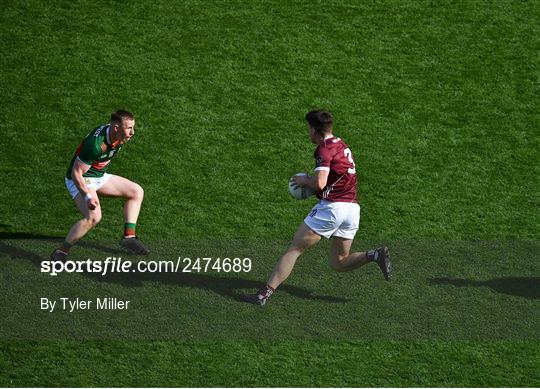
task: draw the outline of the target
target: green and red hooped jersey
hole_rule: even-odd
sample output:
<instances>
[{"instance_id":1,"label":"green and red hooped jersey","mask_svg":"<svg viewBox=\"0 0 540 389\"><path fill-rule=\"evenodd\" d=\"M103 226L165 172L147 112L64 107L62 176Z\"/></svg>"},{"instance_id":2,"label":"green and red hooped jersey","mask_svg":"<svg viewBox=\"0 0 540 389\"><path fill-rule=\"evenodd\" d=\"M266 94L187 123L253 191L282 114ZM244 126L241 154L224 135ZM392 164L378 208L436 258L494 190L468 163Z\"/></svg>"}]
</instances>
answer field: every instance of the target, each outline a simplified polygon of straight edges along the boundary
<instances>
[{"instance_id":1,"label":"green and red hooped jersey","mask_svg":"<svg viewBox=\"0 0 540 389\"><path fill-rule=\"evenodd\" d=\"M90 165L90 169L82 177L102 177L109 167L111 160L123 146L122 144L111 145L109 134L110 128L110 124L105 124L96 128L89 133L77 148L69 166L66 176L68 179L72 179L71 174L75 160L78 159L85 164Z\"/></svg>"}]
</instances>

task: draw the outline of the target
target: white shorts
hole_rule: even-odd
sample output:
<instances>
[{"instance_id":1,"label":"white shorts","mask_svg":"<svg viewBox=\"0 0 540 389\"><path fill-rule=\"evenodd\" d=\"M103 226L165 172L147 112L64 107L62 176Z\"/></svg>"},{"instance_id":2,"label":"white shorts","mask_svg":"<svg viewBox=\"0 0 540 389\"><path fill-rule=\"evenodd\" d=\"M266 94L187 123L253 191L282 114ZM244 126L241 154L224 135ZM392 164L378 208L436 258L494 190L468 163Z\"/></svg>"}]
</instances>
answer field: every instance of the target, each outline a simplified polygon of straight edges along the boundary
<instances>
[{"instance_id":1,"label":"white shorts","mask_svg":"<svg viewBox=\"0 0 540 389\"><path fill-rule=\"evenodd\" d=\"M93 189L96 191L100 189L110 178L113 175L106 173L101 177L83 177L85 183L89 189ZM73 199L80 193L79 192L76 186L72 180L65 177L65 183L68 190Z\"/></svg>"},{"instance_id":2,"label":"white shorts","mask_svg":"<svg viewBox=\"0 0 540 389\"><path fill-rule=\"evenodd\" d=\"M307 226L317 234L327 238L334 236L349 239L354 239L356 233L359 227L360 217L360 207L358 203L334 202L330 202L322 199L317 205L315 205L304 221Z\"/></svg>"}]
</instances>

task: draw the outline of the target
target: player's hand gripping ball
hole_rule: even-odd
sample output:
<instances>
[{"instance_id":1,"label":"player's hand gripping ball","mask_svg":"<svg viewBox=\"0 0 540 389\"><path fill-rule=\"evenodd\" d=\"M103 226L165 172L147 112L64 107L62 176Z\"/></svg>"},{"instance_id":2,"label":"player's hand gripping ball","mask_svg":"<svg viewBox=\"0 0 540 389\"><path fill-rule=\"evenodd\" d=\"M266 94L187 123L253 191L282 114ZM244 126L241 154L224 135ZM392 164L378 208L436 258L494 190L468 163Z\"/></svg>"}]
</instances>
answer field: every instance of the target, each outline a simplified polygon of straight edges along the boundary
<instances>
[{"instance_id":1,"label":"player's hand gripping ball","mask_svg":"<svg viewBox=\"0 0 540 389\"><path fill-rule=\"evenodd\" d=\"M296 199L301 200L305 199L313 195L314 191L310 188L306 187L301 187L296 184L293 180L293 177L298 176L307 176L307 174L305 173L298 173L289 180L288 189L289 194Z\"/></svg>"}]
</instances>

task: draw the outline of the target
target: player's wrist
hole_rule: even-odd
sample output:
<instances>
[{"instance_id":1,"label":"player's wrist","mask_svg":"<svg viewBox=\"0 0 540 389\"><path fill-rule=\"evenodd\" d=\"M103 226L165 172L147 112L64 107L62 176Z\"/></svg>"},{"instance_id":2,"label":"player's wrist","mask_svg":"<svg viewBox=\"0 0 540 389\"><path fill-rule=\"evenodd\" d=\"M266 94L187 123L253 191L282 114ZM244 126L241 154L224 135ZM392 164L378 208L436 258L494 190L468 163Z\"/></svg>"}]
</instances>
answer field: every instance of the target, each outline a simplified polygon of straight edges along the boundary
<instances>
[{"instance_id":1,"label":"player's wrist","mask_svg":"<svg viewBox=\"0 0 540 389\"><path fill-rule=\"evenodd\" d=\"M319 190L319 185L317 177L313 176L312 176L310 177L309 178L308 185L310 189L317 191Z\"/></svg>"},{"instance_id":2,"label":"player's wrist","mask_svg":"<svg viewBox=\"0 0 540 389\"><path fill-rule=\"evenodd\" d=\"M306 177L300 177L300 186L305 187L311 187L312 185L313 177L308 175L304 176Z\"/></svg>"}]
</instances>

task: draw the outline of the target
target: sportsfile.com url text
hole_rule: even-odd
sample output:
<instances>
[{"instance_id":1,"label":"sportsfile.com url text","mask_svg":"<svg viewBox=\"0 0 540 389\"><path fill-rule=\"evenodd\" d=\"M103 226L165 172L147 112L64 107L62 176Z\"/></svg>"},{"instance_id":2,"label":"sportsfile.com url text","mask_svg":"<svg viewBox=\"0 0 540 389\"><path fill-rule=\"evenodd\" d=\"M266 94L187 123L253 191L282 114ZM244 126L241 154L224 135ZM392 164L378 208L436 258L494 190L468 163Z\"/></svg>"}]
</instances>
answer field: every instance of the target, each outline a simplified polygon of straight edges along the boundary
<instances>
[{"instance_id":1,"label":"sportsfile.com url text","mask_svg":"<svg viewBox=\"0 0 540 389\"><path fill-rule=\"evenodd\" d=\"M220 258L200 257L196 258L180 257L175 261L169 260L158 260L133 262L114 257L108 257L104 261L87 259L88 260L64 261L43 261L41 264L41 272L54 276L63 273L96 273L104 276L111 273L129 273L133 272L146 273L179 273L191 273L218 272L231 273L250 272L252 265L250 258Z\"/></svg>"}]
</instances>

